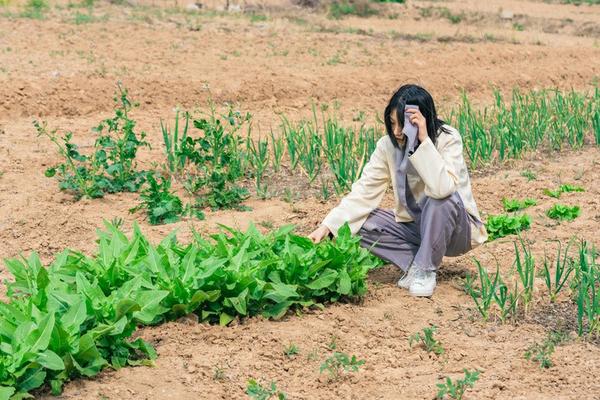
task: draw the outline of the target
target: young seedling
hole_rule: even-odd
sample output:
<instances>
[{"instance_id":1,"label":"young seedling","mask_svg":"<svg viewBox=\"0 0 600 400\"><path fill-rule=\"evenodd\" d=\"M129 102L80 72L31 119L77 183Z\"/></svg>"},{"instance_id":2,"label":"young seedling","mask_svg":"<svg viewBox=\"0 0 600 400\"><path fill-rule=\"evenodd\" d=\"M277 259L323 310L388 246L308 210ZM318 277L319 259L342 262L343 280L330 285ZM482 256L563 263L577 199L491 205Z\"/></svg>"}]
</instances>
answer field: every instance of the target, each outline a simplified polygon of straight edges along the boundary
<instances>
[{"instance_id":1,"label":"young seedling","mask_svg":"<svg viewBox=\"0 0 600 400\"><path fill-rule=\"evenodd\" d=\"M213 380L219 381L223 381L226 379L225 368L221 366L217 365L214 367Z\"/></svg>"},{"instance_id":2,"label":"young seedling","mask_svg":"<svg viewBox=\"0 0 600 400\"><path fill-rule=\"evenodd\" d=\"M409 344L412 348L414 343L420 343L424 347L427 352L432 352L437 355L440 355L444 353L444 348L438 340L434 338L434 334L437 330L437 326L433 326L422 329L422 332L418 332L414 334L409 337Z\"/></svg>"},{"instance_id":3,"label":"young seedling","mask_svg":"<svg viewBox=\"0 0 600 400\"><path fill-rule=\"evenodd\" d=\"M547 212L547 216L553 219L564 221L572 221L580 215L581 211L580 206L570 206L558 204L554 204Z\"/></svg>"},{"instance_id":4,"label":"young seedling","mask_svg":"<svg viewBox=\"0 0 600 400\"><path fill-rule=\"evenodd\" d=\"M294 343L290 343L284 350L284 354L289 358L294 358L292 357L299 354L299 349Z\"/></svg>"},{"instance_id":5,"label":"young seedling","mask_svg":"<svg viewBox=\"0 0 600 400\"><path fill-rule=\"evenodd\" d=\"M447 377L444 383L437 384L438 390L437 399L451 398L456 400L460 400L463 398L465 391L469 388L473 388L475 383L479 378L480 371L470 371L464 368L465 378L454 381L449 377Z\"/></svg>"},{"instance_id":6,"label":"young seedling","mask_svg":"<svg viewBox=\"0 0 600 400\"><path fill-rule=\"evenodd\" d=\"M358 360L354 354L351 358L348 354L341 352L335 352L331 357L327 358L320 368L320 373L326 370L332 380L336 380L340 378L343 373L354 372L358 372L360 366L361 366L366 362L363 360Z\"/></svg>"},{"instance_id":7,"label":"young seedling","mask_svg":"<svg viewBox=\"0 0 600 400\"><path fill-rule=\"evenodd\" d=\"M521 172L521 176L525 177L527 180L529 182L537 179L537 176L533 171L529 170L525 170Z\"/></svg>"},{"instance_id":8,"label":"young seedling","mask_svg":"<svg viewBox=\"0 0 600 400\"><path fill-rule=\"evenodd\" d=\"M544 369L552 367L553 363L551 357L554 352L556 346L570 339L568 333L556 331L551 331L541 344L536 342L528 347L524 355L527 360L535 361L539 363L540 368Z\"/></svg>"},{"instance_id":9,"label":"young seedling","mask_svg":"<svg viewBox=\"0 0 600 400\"><path fill-rule=\"evenodd\" d=\"M287 395L283 392L278 390L275 382L271 382L270 387L265 387L253 379L249 379L247 384L247 388L246 393L249 397L255 400L269 400L273 398L279 400L283 400L287 399Z\"/></svg>"},{"instance_id":10,"label":"young seedling","mask_svg":"<svg viewBox=\"0 0 600 400\"><path fill-rule=\"evenodd\" d=\"M537 201L534 199L527 198L523 200L502 198L502 201L505 212L512 212L521 210L537 204Z\"/></svg>"}]
</instances>

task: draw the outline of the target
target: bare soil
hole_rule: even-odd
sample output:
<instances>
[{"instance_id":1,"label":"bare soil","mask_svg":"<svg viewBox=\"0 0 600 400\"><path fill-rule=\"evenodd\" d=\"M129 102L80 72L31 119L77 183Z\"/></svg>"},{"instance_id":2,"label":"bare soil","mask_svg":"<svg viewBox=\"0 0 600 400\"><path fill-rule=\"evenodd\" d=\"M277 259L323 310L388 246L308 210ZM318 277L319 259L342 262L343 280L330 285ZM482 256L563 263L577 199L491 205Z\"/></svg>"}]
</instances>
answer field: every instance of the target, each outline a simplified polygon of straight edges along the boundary
<instances>
[{"instance_id":1,"label":"bare soil","mask_svg":"<svg viewBox=\"0 0 600 400\"><path fill-rule=\"evenodd\" d=\"M306 193L318 193L318 187L307 188L306 179L281 173L272 183L278 194L269 200L249 199L250 212L222 211L208 213L206 221L188 220L165 226L150 226L141 214L127 213L139 201L136 194L111 195L102 199L75 201L42 172L60 159L53 146L35 135L32 119L45 119L50 126L73 131L76 142L83 146L94 144L90 128L111 114L116 82L121 80L141 106L132 114L154 147L140 154L142 166L162 161L159 119L172 119L174 106L189 109L204 107L209 96L218 103L231 102L254 115L255 124L264 132L278 128L281 112L294 119L311 117L311 103L340 104L339 112L347 122L363 110L369 123L382 113L389 96L401 83L416 82L428 87L443 113L457 103L463 88L480 105L490 104L494 87L508 94L511 89L557 88L588 90L600 74L600 7L516 0L408 1L408 5L386 4L378 6L380 15L329 20L322 10L302 9L285 1L239 3L239 11L221 11L222 3L206 3L200 12L185 11L187 2L138 1L135 6L100 2L94 6L92 22L76 24L77 12L85 14L87 10L54 3L42 21L19 17L23 4L13 3L0 11L0 244L0 258L37 251L46 263L65 246L91 253L95 250L95 232L104 219L123 218L128 231L134 220L155 241L176 228L182 241L190 240L192 227L204 233L216 231L218 223L244 228L251 220L262 228L294 223L300 232L309 233L339 199L322 202ZM446 376L461 377L463 368L482 370L481 378L465 399L600 399L600 348L592 341L575 339L557 347L551 368L543 370L522 356L526 348L560 326L550 323L569 310L567 298L561 299L565 306L548 309L541 279L531 313L517 324L483 323L460 285L464 275L475 270L472 256L493 270L498 262L503 273L511 273L514 237L488 243L462 257L445 259L433 299L415 299L394 285L401 273L389 265L370 274L370 290L362 304L340 304L275 321L252 318L228 327L208 326L187 319L141 330L139 334L156 346L159 356L155 366L107 370L94 379L79 379L66 385L62 399L243 399L249 377L265 383L272 381L292 399L432 399L436 394L435 384ZM581 150L529 155L526 159L472 174L474 193L483 216L502 212L501 197L538 198L538 205L529 210L535 221L526 235L538 259L555 251L553 240L579 237L599 245L597 234L600 221L600 149L588 145ZM543 195L541 189L557 187L561 182L583 185L587 192L564 194L560 203L582 206L582 215L573 222L559 224L544 215L555 200ZM338 349L367 361L361 371L331 382L318 368L331 353L332 340ZM437 358L409 345L408 336L431 324L438 326L437 334L446 352ZM283 201L282 189L289 186L298 196L294 202ZM282 350L293 342L301 353L289 359ZM520 174L526 168L538 174L531 183ZM443 8L462 19L452 24ZM1 266L0 278L10 276Z\"/></svg>"}]
</instances>

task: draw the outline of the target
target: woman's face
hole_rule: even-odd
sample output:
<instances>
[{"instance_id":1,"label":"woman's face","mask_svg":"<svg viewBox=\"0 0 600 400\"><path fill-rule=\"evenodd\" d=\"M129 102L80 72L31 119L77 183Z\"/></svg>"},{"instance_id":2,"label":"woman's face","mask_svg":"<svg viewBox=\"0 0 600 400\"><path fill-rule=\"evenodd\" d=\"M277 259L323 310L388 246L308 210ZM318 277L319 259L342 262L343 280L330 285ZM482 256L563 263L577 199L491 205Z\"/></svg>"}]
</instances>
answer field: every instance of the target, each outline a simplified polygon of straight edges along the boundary
<instances>
[{"instance_id":1,"label":"woman's face","mask_svg":"<svg viewBox=\"0 0 600 400\"><path fill-rule=\"evenodd\" d=\"M397 117L396 112L391 112L390 115L390 119L392 127L392 131L396 139L399 143L403 143L405 138L405 137L402 131L403 130L403 126L399 124Z\"/></svg>"}]
</instances>

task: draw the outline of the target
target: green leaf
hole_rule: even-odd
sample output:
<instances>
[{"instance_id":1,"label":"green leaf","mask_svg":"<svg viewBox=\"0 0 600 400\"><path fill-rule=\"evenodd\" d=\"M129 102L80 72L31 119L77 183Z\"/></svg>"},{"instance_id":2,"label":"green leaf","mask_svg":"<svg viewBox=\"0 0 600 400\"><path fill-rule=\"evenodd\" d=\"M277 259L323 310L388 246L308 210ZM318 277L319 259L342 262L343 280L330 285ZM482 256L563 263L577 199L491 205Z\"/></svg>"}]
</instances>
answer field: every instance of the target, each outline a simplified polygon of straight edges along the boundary
<instances>
[{"instance_id":1,"label":"green leaf","mask_svg":"<svg viewBox=\"0 0 600 400\"><path fill-rule=\"evenodd\" d=\"M11 396L15 393L15 388L11 387L0 386L0 400L9 400Z\"/></svg>"},{"instance_id":2,"label":"green leaf","mask_svg":"<svg viewBox=\"0 0 600 400\"><path fill-rule=\"evenodd\" d=\"M346 270L342 270L339 274L338 291L341 294L346 295L350 294L351 290L351 279L347 271Z\"/></svg>"},{"instance_id":3,"label":"green leaf","mask_svg":"<svg viewBox=\"0 0 600 400\"><path fill-rule=\"evenodd\" d=\"M321 276L310 283L306 285L309 289L317 290L326 288L332 285L335 281L338 275L336 271L330 269L326 269Z\"/></svg>"},{"instance_id":4,"label":"green leaf","mask_svg":"<svg viewBox=\"0 0 600 400\"><path fill-rule=\"evenodd\" d=\"M64 363L60 357L57 354L50 350L47 350L39 354L37 359L38 363L48 369L53 370L63 370L65 367Z\"/></svg>"},{"instance_id":5,"label":"green leaf","mask_svg":"<svg viewBox=\"0 0 600 400\"><path fill-rule=\"evenodd\" d=\"M244 315L248 314L247 313L247 304L248 288L245 288L239 295L235 297L230 297L225 300L229 301L239 314Z\"/></svg>"},{"instance_id":6,"label":"green leaf","mask_svg":"<svg viewBox=\"0 0 600 400\"><path fill-rule=\"evenodd\" d=\"M225 326L229 324L235 317L232 316L226 313L221 313L219 316L219 323L221 326Z\"/></svg>"},{"instance_id":7,"label":"green leaf","mask_svg":"<svg viewBox=\"0 0 600 400\"><path fill-rule=\"evenodd\" d=\"M54 330L55 319L54 314L49 314L41 321L37 327L31 334L28 338L26 342L31 353L36 353L47 349L51 336L53 328Z\"/></svg>"},{"instance_id":8,"label":"green leaf","mask_svg":"<svg viewBox=\"0 0 600 400\"><path fill-rule=\"evenodd\" d=\"M20 391L27 392L31 390L35 389L39 387L43 384L46 377L46 372L41 369L30 368L23 376L22 379L18 382L17 387L18 385Z\"/></svg>"}]
</instances>

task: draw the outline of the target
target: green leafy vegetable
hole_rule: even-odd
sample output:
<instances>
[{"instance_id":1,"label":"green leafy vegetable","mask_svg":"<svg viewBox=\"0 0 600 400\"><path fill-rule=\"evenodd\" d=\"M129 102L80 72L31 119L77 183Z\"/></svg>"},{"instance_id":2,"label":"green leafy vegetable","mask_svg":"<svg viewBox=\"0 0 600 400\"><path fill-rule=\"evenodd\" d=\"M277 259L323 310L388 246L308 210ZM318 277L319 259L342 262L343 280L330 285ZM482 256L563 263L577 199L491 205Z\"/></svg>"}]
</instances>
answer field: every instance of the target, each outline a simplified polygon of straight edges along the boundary
<instances>
[{"instance_id":1,"label":"green leafy vegetable","mask_svg":"<svg viewBox=\"0 0 600 400\"><path fill-rule=\"evenodd\" d=\"M502 201L505 212L510 212L517 211L536 205L537 201L535 199L527 198L523 200L502 198Z\"/></svg>"},{"instance_id":2,"label":"green leafy vegetable","mask_svg":"<svg viewBox=\"0 0 600 400\"><path fill-rule=\"evenodd\" d=\"M578 217L580 215L581 211L579 206L569 206L558 204L556 204L546 212L547 216L553 219L571 221Z\"/></svg>"},{"instance_id":3,"label":"green leafy vegetable","mask_svg":"<svg viewBox=\"0 0 600 400\"><path fill-rule=\"evenodd\" d=\"M498 215L490 215L487 220L486 227L490 240L494 240L511 234L515 234L523 230L529 229L531 225L531 216L524 214L520 216Z\"/></svg>"},{"instance_id":4,"label":"green leafy vegetable","mask_svg":"<svg viewBox=\"0 0 600 400\"><path fill-rule=\"evenodd\" d=\"M282 318L290 308L320 306L325 303L355 298L366 294L366 273L379 264L378 260L359 244L360 238L351 236L349 226L341 227L337 239L316 244L306 238L293 234L291 225L284 227L264 236L252 224L245 233L223 226L223 231L207 240L196 234L191 244L179 244L174 235L169 235L157 246L152 245L135 225L130 239L117 226L106 223L106 230L98 232L98 252L93 258L72 250L65 250L46 268L35 253L26 259L6 259L5 264L14 277L14 282L8 283L8 303L0 303L0 400L16 393L19 397L47 383L57 395L65 381L78 376L95 376L105 367L119 368L129 365L150 364L157 355L151 345L140 338L129 340L138 325L155 324L191 313L197 314L200 320L226 325L235 318L260 314L270 318Z\"/></svg>"}]
</instances>

